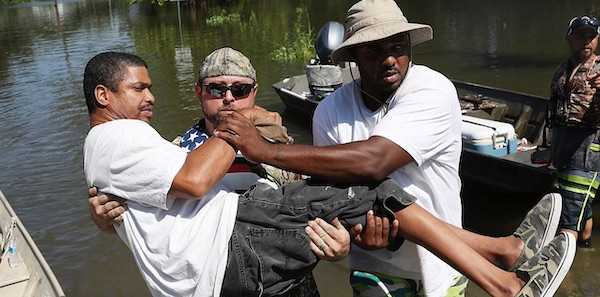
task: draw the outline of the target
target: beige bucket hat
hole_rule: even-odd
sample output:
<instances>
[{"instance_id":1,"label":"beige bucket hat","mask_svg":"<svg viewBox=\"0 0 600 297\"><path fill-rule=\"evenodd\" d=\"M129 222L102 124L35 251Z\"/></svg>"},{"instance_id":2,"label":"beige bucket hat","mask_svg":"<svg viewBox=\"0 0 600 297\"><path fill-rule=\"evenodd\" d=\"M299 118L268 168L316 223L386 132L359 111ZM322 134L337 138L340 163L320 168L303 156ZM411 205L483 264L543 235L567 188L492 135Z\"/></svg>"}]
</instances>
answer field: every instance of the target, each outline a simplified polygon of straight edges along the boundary
<instances>
[{"instance_id":1,"label":"beige bucket hat","mask_svg":"<svg viewBox=\"0 0 600 297\"><path fill-rule=\"evenodd\" d=\"M345 30L343 43L336 48L331 55L333 60L337 62L348 61L355 61L350 53L349 48L359 44L383 39L404 32L409 32L411 40L411 46L413 46L433 39L433 31L431 26L425 24L409 23L394 0L362 0L355 4L348 10L344 24Z\"/></svg>"}]
</instances>

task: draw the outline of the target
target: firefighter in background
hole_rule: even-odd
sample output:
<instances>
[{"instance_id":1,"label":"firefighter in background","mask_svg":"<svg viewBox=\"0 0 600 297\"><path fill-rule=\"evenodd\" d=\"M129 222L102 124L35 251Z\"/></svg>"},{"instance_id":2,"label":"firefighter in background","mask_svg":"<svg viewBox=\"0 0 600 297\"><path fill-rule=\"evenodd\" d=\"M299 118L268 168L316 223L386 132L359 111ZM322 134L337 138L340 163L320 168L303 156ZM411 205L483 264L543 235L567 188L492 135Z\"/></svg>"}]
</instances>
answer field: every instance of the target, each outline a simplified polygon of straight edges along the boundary
<instances>
[{"instance_id":1,"label":"firefighter in background","mask_svg":"<svg viewBox=\"0 0 600 297\"><path fill-rule=\"evenodd\" d=\"M597 18L589 16L580 16L572 19L569 23L566 38L571 50L571 55L567 61L560 65L553 78L551 86L550 110L552 122L552 161L557 170L557 187L563 198L563 208L559 228L570 231L578 237L578 243L580 247L591 247L592 221L592 202L597 194L600 183L600 96L597 91L600 86L600 58L595 52L598 45L598 38L600 23Z\"/></svg>"}]
</instances>

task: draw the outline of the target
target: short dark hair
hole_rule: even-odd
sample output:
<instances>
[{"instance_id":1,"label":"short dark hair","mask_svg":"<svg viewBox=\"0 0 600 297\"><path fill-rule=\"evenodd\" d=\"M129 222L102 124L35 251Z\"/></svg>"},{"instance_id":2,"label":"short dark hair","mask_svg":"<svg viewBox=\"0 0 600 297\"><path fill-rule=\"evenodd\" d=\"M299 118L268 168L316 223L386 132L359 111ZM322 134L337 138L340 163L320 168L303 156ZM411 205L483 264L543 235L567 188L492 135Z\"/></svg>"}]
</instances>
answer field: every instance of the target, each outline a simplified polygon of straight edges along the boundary
<instances>
[{"instance_id":1,"label":"short dark hair","mask_svg":"<svg viewBox=\"0 0 600 297\"><path fill-rule=\"evenodd\" d=\"M141 66L148 67L145 61L141 58L133 54L116 52L103 52L90 59L85 67L83 83L83 88L88 110L90 114L96 110L97 106L97 101L95 95L95 88L99 85L104 85L112 91L117 92L119 83L123 80L124 71L125 67L132 66Z\"/></svg>"}]
</instances>

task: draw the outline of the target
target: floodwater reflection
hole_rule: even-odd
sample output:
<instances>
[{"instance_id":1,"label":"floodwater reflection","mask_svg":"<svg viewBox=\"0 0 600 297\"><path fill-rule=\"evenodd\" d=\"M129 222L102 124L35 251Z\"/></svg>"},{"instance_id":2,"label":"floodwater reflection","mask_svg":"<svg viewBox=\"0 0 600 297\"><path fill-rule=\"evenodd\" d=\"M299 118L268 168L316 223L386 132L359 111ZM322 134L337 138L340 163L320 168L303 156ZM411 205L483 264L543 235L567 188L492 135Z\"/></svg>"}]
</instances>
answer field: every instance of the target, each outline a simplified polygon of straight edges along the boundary
<instances>
[{"instance_id":1,"label":"floodwater reflection","mask_svg":"<svg viewBox=\"0 0 600 297\"><path fill-rule=\"evenodd\" d=\"M244 52L250 57L258 72L260 106L283 113L290 133L300 143L310 143L310 135L305 122L286 113L270 85L284 77L304 72L302 62L281 63L271 60L271 51L282 45L296 24L316 31L328 20L342 21L346 10L355 1L347 0L210 0L206 6L193 9L182 3L178 14L177 3L169 3L160 8L144 5L127 6L126 1L99 0L59 1L55 8L53 1L40 1L1 8L0 13L0 153L0 186L40 247L69 296L147 296L147 292L128 251L114 235L100 234L87 216L86 187L83 177L81 146L88 128L87 112L83 98L81 82L84 65L95 54L108 50L134 52L149 62L157 102L154 125L165 138L172 138L200 118L200 109L192 88L199 65L205 55L219 46L231 46ZM413 21L429 23L434 27L435 40L415 49L415 62L428 65L452 78L547 96L550 77L556 67L567 55L564 39L565 23L574 15L599 12L599 1L526 1L506 0L426 1L406 0L401 3L404 13ZM573 269L557 296L599 296L600 291L595 281L600 278L600 253L595 251L579 252ZM346 270L343 264L320 264L317 275L324 296L349 296ZM504 234L506 226L494 226L493 218L486 215L482 230L494 234ZM486 196L483 204L505 203L506 197L490 198ZM307 12L308 18L297 24L297 9ZM511 216L511 212L495 212L496 217ZM228 20L218 24L216 15ZM473 288L471 297L481 295ZM519 199L507 199L518 205Z\"/></svg>"}]
</instances>

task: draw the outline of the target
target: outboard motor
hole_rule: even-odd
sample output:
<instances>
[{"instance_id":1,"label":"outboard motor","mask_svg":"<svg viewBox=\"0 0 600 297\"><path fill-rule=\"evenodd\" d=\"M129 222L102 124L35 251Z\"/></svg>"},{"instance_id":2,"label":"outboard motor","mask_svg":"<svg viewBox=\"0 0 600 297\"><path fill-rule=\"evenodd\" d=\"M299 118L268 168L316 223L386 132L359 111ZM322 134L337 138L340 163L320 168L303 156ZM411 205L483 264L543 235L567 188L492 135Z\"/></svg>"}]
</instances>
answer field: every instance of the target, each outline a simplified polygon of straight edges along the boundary
<instances>
[{"instance_id":1,"label":"outboard motor","mask_svg":"<svg viewBox=\"0 0 600 297\"><path fill-rule=\"evenodd\" d=\"M306 65L306 75L310 91L312 96L315 100L319 101L337 89L343 83L341 66L332 63L331 54L333 50L343 42L344 34L344 29L343 25L337 22L329 21L320 29L315 42L315 50L317 54L317 59Z\"/></svg>"},{"instance_id":2,"label":"outboard motor","mask_svg":"<svg viewBox=\"0 0 600 297\"><path fill-rule=\"evenodd\" d=\"M319 63L323 65L328 64L333 64L331 58L331 54L336 47L340 45L343 41L344 35L344 28L342 24L334 21L330 21L325 24L320 30L316 38L315 45L314 45L317 55Z\"/></svg>"}]
</instances>

